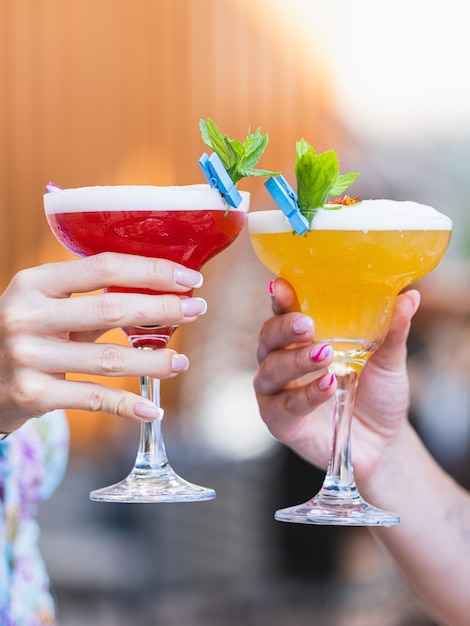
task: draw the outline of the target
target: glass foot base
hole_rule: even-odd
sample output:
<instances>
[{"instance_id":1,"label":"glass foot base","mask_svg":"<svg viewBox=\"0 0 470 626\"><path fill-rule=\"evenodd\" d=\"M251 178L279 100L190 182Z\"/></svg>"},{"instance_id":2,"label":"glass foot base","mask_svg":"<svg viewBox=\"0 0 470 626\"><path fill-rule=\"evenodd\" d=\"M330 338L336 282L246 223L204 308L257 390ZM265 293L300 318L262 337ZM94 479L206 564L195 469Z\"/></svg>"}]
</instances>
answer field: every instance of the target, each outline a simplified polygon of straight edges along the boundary
<instances>
[{"instance_id":1,"label":"glass foot base","mask_svg":"<svg viewBox=\"0 0 470 626\"><path fill-rule=\"evenodd\" d=\"M170 468L154 470L148 469L143 470L134 468L127 478L111 486L95 490L90 493L91 501L130 503L159 503L182 502L193 502L209 500L216 498L216 492L212 489L193 484L180 477Z\"/></svg>"},{"instance_id":2,"label":"glass foot base","mask_svg":"<svg viewBox=\"0 0 470 626\"><path fill-rule=\"evenodd\" d=\"M316 497L305 503L276 511L274 518L279 521L295 523L326 525L363 526L382 526L387 527L399 524L400 520L399 516L370 505L361 498L351 502L340 501L336 502L325 502Z\"/></svg>"}]
</instances>

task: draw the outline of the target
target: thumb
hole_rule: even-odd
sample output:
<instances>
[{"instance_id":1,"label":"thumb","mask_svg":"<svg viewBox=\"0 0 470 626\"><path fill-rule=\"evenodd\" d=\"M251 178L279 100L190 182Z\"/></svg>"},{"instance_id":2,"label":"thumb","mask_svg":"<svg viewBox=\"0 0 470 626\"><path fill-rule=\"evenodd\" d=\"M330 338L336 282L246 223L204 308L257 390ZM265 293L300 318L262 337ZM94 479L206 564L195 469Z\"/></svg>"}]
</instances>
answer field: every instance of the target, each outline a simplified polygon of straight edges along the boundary
<instances>
[{"instance_id":1,"label":"thumb","mask_svg":"<svg viewBox=\"0 0 470 626\"><path fill-rule=\"evenodd\" d=\"M389 331L382 345L374 356L375 363L387 369L390 369L402 364L407 355L407 341L411 325L411 321L419 307L420 301L420 293L414 289L405 292L397 297L396 303Z\"/></svg>"},{"instance_id":2,"label":"thumb","mask_svg":"<svg viewBox=\"0 0 470 626\"><path fill-rule=\"evenodd\" d=\"M270 283L270 291L272 298L272 306L273 312L277 315L300 310L296 294L289 282L281 278L277 278Z\"/></svg>"}]
</instances>

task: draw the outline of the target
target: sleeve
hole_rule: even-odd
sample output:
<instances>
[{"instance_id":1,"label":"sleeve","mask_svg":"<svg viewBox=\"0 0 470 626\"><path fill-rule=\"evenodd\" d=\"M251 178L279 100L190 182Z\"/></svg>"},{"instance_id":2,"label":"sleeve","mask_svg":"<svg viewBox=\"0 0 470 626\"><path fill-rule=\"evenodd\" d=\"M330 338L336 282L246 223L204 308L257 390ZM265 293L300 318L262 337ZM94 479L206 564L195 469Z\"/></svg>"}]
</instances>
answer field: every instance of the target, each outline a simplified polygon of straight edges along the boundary
<instances>
[{"instance_id":1,"label":"sleeve","mask_svg":"<svg viewBox=\"0 0 470 626\"><path fill-rule=\"evenodd\" d=\"M37 623L47 625L55 624L54 605L49 588L49 581L44 563L38 548L39 527L35 518L38 504L50 496L63 478L67 462L69 437L67 421L63 412L55 411L35 420L31 420L0 444L0 623L27 626Z\"/></svg>"}]
</instances>

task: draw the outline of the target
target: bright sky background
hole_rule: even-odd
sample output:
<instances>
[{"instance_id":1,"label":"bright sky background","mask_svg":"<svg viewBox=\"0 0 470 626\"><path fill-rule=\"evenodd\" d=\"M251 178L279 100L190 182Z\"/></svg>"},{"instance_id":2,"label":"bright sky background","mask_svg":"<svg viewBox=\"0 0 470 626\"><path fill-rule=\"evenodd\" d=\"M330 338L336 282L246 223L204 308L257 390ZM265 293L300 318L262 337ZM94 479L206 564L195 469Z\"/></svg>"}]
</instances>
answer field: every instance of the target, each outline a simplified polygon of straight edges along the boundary
<instances>
[{"instance_id":1,"label":"bright sky background","mask_svg":"<svg viewBox=\"0 0 470 626\"><path fill-rule=\"evenodd\" d=\"M414 139L428 135L470 135L470 0L395 0L391 2L376 0L276 0L279 9L285 13L285 20L297 20L300 37L304 37L306 54L313 37L321 38L331 59L342 117L362 136L379 134L392 139L404 134Z\"/></svg>"}]
</instances>

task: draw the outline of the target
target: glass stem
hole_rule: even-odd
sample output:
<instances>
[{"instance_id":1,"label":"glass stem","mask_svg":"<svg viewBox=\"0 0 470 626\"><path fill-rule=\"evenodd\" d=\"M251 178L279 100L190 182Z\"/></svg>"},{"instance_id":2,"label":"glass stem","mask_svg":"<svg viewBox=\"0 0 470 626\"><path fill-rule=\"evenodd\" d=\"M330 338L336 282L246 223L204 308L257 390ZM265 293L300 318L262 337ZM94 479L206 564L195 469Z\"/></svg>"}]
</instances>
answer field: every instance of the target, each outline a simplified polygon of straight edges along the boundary
<instances>
[{"instance_id":1,"label":"glass stem","mask_svg":"<svg viewBox=\"0 0 470 626\"><path fill-rule=\"evenodd\" d=\"M135 466L135 470L165 470L168 466L168 462L162 434L162 418L154 421L141 423L140 439ZM142 376L140 379L140 392L142 397L148 399L158 406L160 406L160 380L147 376Z\"/></svg>"},{"instance_id":2,"label":"glass stem","mask_svg":"<svg viewBox=\"0 0 470 626\"><path fill-rule=\"evenodd\" d=\"M333 431L330 455L328 467L324 482L318 497L328 500L345 501L349 502L360 498L355 482L351 458L351 428L355 397L361 368L355 363L351 367L343 363L336 368L333 364L332 371L336 374L337 384L337 389L335 393L333 417Z\"/></svg>"}]
</instances>

